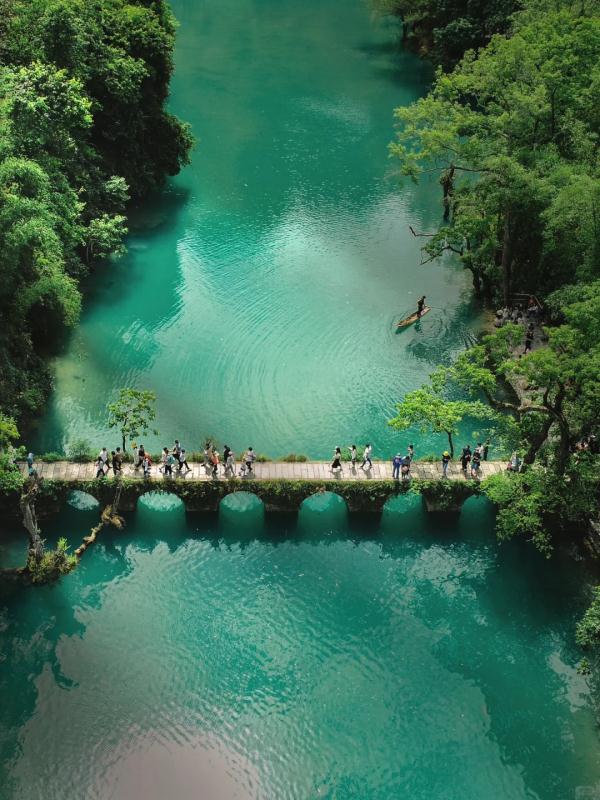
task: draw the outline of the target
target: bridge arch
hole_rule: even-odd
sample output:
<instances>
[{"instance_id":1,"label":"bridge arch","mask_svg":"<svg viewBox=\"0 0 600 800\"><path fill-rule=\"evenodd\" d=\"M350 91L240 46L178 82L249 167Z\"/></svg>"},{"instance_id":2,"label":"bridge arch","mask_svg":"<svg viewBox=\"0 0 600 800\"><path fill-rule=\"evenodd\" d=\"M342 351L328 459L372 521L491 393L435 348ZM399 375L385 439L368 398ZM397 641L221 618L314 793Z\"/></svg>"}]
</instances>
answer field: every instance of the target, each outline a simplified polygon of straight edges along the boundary
<instances>
[{"instance_id":1,"label":"bridge arch","mask_svg":"<svg viewBox=\"0 0 600 800\"><path fill-rule=\"evenodd\" d=\"M246 491L236 491L225 495L219 502L219 522L220 526L231 527L251 527L264 520L265 508L265 504L256 494Z\"/></svg>"}]
</instances>

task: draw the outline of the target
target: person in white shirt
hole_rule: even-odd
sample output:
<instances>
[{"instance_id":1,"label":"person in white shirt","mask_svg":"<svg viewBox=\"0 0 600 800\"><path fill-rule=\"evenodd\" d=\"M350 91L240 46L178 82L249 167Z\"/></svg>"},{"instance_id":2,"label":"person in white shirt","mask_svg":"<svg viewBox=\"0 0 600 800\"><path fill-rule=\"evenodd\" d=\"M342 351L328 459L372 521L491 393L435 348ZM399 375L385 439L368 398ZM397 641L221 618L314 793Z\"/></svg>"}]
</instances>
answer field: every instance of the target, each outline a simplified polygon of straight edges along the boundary
<instances>
[{"instance_id":1,"label":"person in white shirt","mask_svg":"<svg viewBox=\"0 0 600 800\"><path fill-rule=\"evenodd\" d=\"M254 452L252 447L249 447L244 455L242 468L240 474L243 475L253 472L253 464L256 459L256 456Z\"/></svg>"},{"instance_id":2,"label":"person in white shirt","mask_svg":"<svg viewBox=\"0 0 600 800\"><path fill-rule=\"evenodd\" d=\"M363 459L361 467L364 471L365 465L368 464L367 470L372 470L372 462L371 458L372 452L372 447L370 443L366 443L363 454Z\"/></svg>"}]
</instances>

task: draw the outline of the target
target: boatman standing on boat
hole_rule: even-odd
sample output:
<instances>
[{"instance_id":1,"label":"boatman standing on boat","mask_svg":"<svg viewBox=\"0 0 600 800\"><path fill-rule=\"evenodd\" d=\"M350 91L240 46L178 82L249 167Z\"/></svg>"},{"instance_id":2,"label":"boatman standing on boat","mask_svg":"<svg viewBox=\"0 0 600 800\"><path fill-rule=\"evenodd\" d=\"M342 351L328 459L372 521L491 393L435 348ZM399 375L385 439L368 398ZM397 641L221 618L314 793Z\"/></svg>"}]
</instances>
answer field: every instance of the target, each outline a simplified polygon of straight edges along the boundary
<instances>
[{"instance_id":1,"label":"boatman standing on boat","mask_svg":"<svg viewBox=\"0 0 600 800\"><path fill-rule=\"evenodd\" d=\"M424 294L418 301L417 308L417 315L419 318L422 316L423 310L425 305L426 297Z\"/></svg>"}]
</instances>

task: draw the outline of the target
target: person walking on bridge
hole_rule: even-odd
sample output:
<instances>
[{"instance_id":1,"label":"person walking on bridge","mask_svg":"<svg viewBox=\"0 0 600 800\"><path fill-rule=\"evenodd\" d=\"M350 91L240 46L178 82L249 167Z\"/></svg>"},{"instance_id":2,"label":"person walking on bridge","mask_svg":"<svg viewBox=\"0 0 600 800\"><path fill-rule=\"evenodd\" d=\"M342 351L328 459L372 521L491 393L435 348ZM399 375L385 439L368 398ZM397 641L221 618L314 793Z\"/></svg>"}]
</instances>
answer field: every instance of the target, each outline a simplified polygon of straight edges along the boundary
<instances>
[{"instance_id":1,"label":"person walking on bridge","mask_svg":"<svg viewBox=\"0 0 600 800\"><path fill-rule=\"evenodd\" d=\"M341 475L343 470L341 460L341 451L340 447L335 447L332 464L331 463L330 471L335 475Z\"/></svg>"},{"instance_id":2,"label":"person walking on bridge","mask_svg":"<svg viewBox=\"0 0 600 800\"><path fill-rule=\"evenodd\" d=\"M248 447L248 448L243 458L243 462L240 474L242 476L253 473L253 465L256 459L256 456L252 447Z\"/></svg>"},{"instance_id":3,"label":"person walking on bridge","mask_svg":"<svg viewBox=\"0 0 600 800\"><path fill-rule=\"evenodd\" d=\"M363 454L363 460L361 465L361 469L365 470L365 465L367 464L369 465L366 471L370 471L372 468L372 461L371 457L372 453L372 447L370 443L366 443Z\"/></svg>"},{"instance_id":4,"label":"person walking on bridge","mask_svg":"<svg viewBox=\"0 0 600 800\"><path fill-rule=\"evenodd\" d=\"M227 445L225 445L223 454L224 466L224 474L225 476L229 475L231 477L235 477L235 455L232 449Z\"/></svg>"},{"instance_id":5,"label":"person walking on bridge","mask_svg":"<svg viewBox=\"0 0 600 800\"><path fill-rule=\"evenodd\" d=\"M113 473L115 477L122 472L122 463L121 452L120 448L117 448L116 451L111 451L111 462Z\"/></svg>"},{"instance_id":6,"label":"person walking on bridge","mask_svg":"<svg viewBox=\"0 0 600 800\"><path fill-rule=\"evenodd\" d=\"M443 478L448 478L448 468L451 458L449 451L444 451L442 457L442 474Z\"/></svg>"},{"instance_id":7,"label":"person walking on bridge","mask_svg":"<svg viewBox=\"0 0 600 800\"><path fill-rule=\"evenodd\" d=\"M96 479L100 478L104 478L106 474L105 469L105 465L106 463L101 454L99 454L96 464L97 469L96 474Z\"/></svg>"},{"instance_id":8,"label":"person walking on bridge","mask_svg":"<svg viewBox=\"0 0 600 800\"><path fill-rule=\"evenodd\" d=\"M103 447L98 456L99 460L101 460L105 469L108 467L109 461L109 455L106 447Z\"/></svg>"},{"instance_id":9,"label":"person walking on bridge","mask_svg":"<svg viewBox=\"0 0 600 800\"><path fill-rule=\"evenodd\" d=\"M191 469L188 464L186 454L186 450L183 448L181 448L178 458L179 464L179 472L182 472L185 466L185 471L183 474L187 474Z\"/></svg>"},{"instance_id":10,"label":"person walking on bridge","mask_svg":"<svg viewBox=\"0 0 600 800\"><path fill-rule=\"evenodd\" d=\"M151 476L151 472L152 462L149 454L145 453L142 464L144 480L148 480Z\"/></svg>"},{"instance_id":11,"label":"person walking on bridge","mask_svg":"<svg viewBox=\"0 0 600 800\"><path fill-rule=\"evenodd\" d=\"M471 460L472 452L469 443L462 449L461 460L461 468L463 472L466 476L468 466Z\"/></svg>"},{"instance_id":12,"label":"person walking on bridge","mask_svg":"<svg viewBox=\"0 0 600 800\"><path fill-rule=\"evenodd\" d=\"M219 455L217 450L214 446L211 453L212 477L214 480L218 479L219 465Z\"/></svg>"},{"instance_id":13,"label":"person walking on bridge","mask_svg":"<svg viewBox=\"0 0 600 800\"><path fill-rule=\"evenodd\" d=\"M352 444L349 449L350 450L350 454L351 468L353 473L355 473L358 456L356 444Z\"/></svg>"},{"instance_id":14,"label":"person walking on bridge","mask_svg":"<svg viewBox=\"0 0 600 800\"><path fill-rule=\"evenodd\" d=\"M401 472L402 480L406 481L410 480L410 475L411 461L410 457L407 455L402 458L401 467Z\"/></svg>"},{"instance_id":15,"label":"person walking on bridge","mask_svg":"<svg viewBox=\"0 0 600 800\"><path fill-rule=\"evenodd\" d=\"M176 460L175 456L171 453L169 453L167 448L165 448L166 454L164 465L164 476L172 477L173 473L173 468L176 464Z\"/></svg>"},{"instance_id":16,"label":"person walking on bridge","mask_svg":"<svg viewBox=\"0 0 600 800\"><path fill-rule=\"evenodd\" d=\"M480 453L478 449L476 449L472 456L471 467L471 476L474 480L479 478L481 463L481 457Z\"/></svg>"}]
</instances>

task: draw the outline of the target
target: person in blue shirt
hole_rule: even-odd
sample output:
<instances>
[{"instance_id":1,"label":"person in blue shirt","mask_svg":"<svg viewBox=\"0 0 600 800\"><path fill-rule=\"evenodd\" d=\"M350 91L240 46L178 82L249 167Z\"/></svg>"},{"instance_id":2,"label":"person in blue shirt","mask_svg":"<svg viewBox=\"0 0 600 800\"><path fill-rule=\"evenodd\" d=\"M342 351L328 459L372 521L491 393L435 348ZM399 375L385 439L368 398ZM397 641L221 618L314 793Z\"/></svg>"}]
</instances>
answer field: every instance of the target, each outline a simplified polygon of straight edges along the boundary
<instances>
[{"instance_id":1,"label":"person in blue shirt","mask_svg":"<svg viewBox=\"0 0 600 800\"><path fill-rule=\"evenodd\" d=\"M393 480L399 480L400 474L400 470L403 459L399 453L392 459L393 473Z\"/></svg>"}]
</instances>

